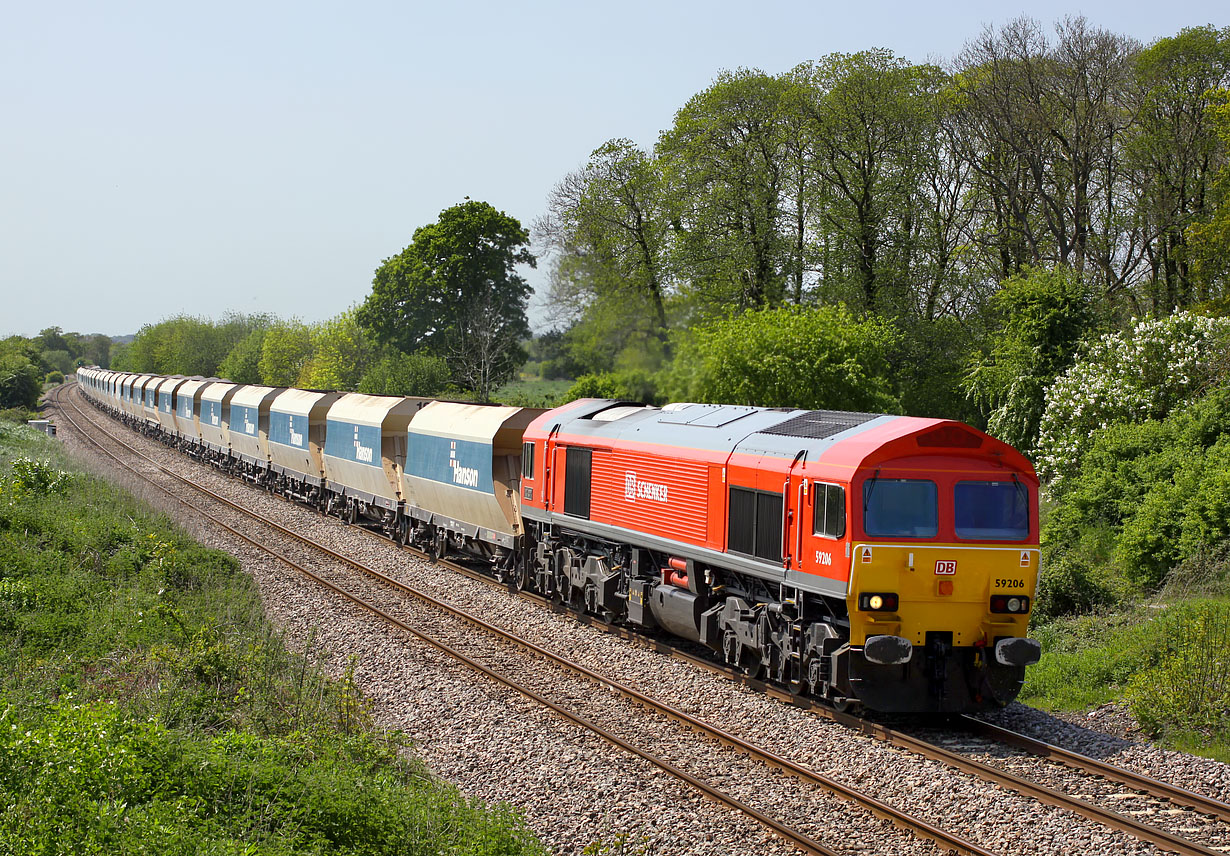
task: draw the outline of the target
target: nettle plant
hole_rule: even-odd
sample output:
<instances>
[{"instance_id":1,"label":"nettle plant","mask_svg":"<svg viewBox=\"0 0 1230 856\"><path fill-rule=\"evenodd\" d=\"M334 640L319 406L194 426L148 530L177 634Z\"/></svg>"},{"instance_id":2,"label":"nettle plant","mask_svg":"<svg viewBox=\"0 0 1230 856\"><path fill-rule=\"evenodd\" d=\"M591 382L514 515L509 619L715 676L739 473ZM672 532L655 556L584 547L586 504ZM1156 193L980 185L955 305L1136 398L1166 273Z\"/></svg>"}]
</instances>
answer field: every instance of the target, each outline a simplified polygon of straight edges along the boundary
<instances>
[{"instance_id":1,"label":"nettle plant","mask_svg":"<svg viewBox=\"0 0 1230 856\"><path fill-rule=\"evenodd\" d=\"M1085 452L1091 447L1095 432L1114 424L1159 419L1197 398L1210 385L1222 350L1230 340L1230 320L1180 312L1165 318L1135 320L1126 332L1104 335L1088 347L1083 355L1047 389L1035 460L1040 476L1054 488L1078 467Z\"/></svg>"}]
</instances>

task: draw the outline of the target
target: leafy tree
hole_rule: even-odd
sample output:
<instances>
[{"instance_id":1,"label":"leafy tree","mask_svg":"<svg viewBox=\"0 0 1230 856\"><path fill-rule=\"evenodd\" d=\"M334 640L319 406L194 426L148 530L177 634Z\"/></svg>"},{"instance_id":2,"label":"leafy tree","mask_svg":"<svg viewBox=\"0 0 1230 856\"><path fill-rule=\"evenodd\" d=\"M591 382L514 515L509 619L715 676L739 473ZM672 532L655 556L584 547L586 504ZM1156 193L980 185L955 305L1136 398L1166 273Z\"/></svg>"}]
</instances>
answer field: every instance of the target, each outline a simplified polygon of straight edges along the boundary
<instances>
[{"instance_id":1,"label":"leafy tree","mask_svg":"<svg viewBox=\"0 0 1230 856\"><path fill-rule=\"evenodd\" d=\"M113 342L110 349L109 363L111 368L117 371L131 371L135 370L133 362L131 358L131 343L127 342Z\"/></svg>"},{"instance_id":2,"label":"leafy tree","mask_svg":"<svg viewBox=\"0 0 1230 856\"><path fill-rule=\"evenodd\" d=\"M33 362L18 353L11 352L0 357L0 409L17 408L32 410L36 408L42 388L43 374Z\"/></svg>"},{"instance_id":3,"label":"leafy tree","mask_svg":"<svg viewBox=\"0 0 1230 856\"><path fill-rule=\"evenodd\" d=\"M1230 165L1223 160L1212 188L1209 212L1205 218L1190 227L1194 273L1198 277L1202 295L1224 299L1230 296ZM1223 152L1230 149L1230 92L1223 90L1213 96L1209 113Z\"/></svg>"},{"instance_id":4,"label":"leafy tree","mask_svg":"<svg viewBox=\"0 0 1230 856\"><path fill-rule=\"evenodd\" d=\"M440 357L424 354L407 355L389 347L384 354L367 368L358 384L357 391L370 394L432 397L444 393L449 385L450 375L447 363Z\"/></svg>"},{"instance_id":5,"label":"leafy tree","mask_svg":"<svg viewBox=\"0 0 1230 856\"><path fill-rule=\"evenodd\" d=\"M742 308L780 305L784 298L791 248L782 231L785 135L782 106L788 84L755 69L721 73L713 85L692 98L676 115L673 126L662 134L657 149L671 198L676 235L672 251L675 267L688 272L689 287L698 293L701 307L716 311L727 305Z\"/></svg>"},{"instance_id":6,"label":"leafy tree","mask_svg":"<svg viewBox=\"0 0 1230 856\"><path fill-rule=\"evenodd\" d=\"M528 343L527 350L531 364L535 364L543 379L548 380L575 378L582 374L583 370L569 352L566 331L558 329L550 329L536 336Z\"/></svg>"},{"instance_id":7,"label":"leafy tree","mask_svg":"<svg viewBox=\"0 0 1230 856\"><path fill-rule=\"evenodd\" d=\"M1006 280L991 300L991 308L998 320L998 328L990 336L990 354L977 356L962 383L970 400L989 413L988 428L989 432L1026 453L1034 449L1045 403L1045 388L1073 361L1079 343L1096 322L1090 289L1072 269L1060 268L1045 270L1027 268L1020 274Z\"/></svg>"},{"instance_id":8,"label":"leafy tree","mask_svg":"<svg viewBox=\"0 0 1230 856\"><path fill-rule=\"evenodd\" d=\"M298 384L309 389L355 390L369 367L377 358L378 348L355 319L355 311L352 309L335 318L316 325L311 329L311 356L301 372Z\"/></svg>"},{"instance_id":9,"label":"leafy tree","mask_svg":"<svg viewBox=\"0 0 1230 856\"><path fill-rule=\"evenodd\" d=\"M110 337L100 334L94 334L84 341L82 356L88 364L96 365L103 368L108 368L110 364L112 341Z\"/></svg>"},{"instance_id":10,"label":"leafy tree","mask_svg":"<svg viewBox=\"0 0 1230 856\"><path fill-rule=\"evenodd\" d=\"M889 323L873 318L860 321L842 305L812 308L786 307L747 312L699 327L681 346L671 375L671 397L678 400L805 408L891 412L900 409L889 376L888 356L897 341L897 334Z\"/></svg>"},{"instance_id":11,"label":"leafy tree","mask_svg":"<svg viewBox=\"0 0 1230 856\"><path fill-rule=\"evenodd\" d=\"M1214 105L1230 79L1230 28L1201 27L1185 29L1175 36L1158 40L1136 57L1134 96L1137 121L1126 146L1125 156L1139 191L1139 217L1157 237L1145 246L1150 272L1150 297L1154 311L1164 313L1211 296L1207 281L1196 278L1188 243L1192 225L1205 219L1212 212L1214 171L1223 160L1227 143L1217 137Z\"/></svg>"},{"instance_id":12,"label":"leafy tree","mask_svg":"<svg viewBox=\"0 0 1230 856\"><path fill-rule=\"evenodd\" d=\"M529 334L525 310L531 288L515 270L517 264L535 265L535 257L528 248L529 237L518 221L483 202L469 200L441 212L439 221L415 230L412 244L377 268L372 293L356 313L357 321L379 341L409 353L425 350L447 359L455 382L474 391L485 402L493 389L512 376L523 357L519 342Z\"/></svg>"},{"instance_id":13,"label":"leafy tree","mask_svg":"<svg viewBox=\"0 0 1230 856\"><path fill-rule=\"evenodd\" d=\"M301 322L293 320L277 324L267 331L262 344L259 365L261 383L271 386L296 386L304 367L312 355L311 329Z\"/></svg>"},{"instance_id":14,"label":"leafy tree","mask_svg":"<svg viewBox=\"0 0 1230 856\"><path fill-rule=\"evenodd\" d=\"M68 352L70 348L69 342L65 337L62 328L58 327L50 327L41 331L34 341L41 351L63 351Z\"/></svg>"},{"instance_id":15,"label":"leafy tree","mask_svg":"<svg viewBox=\"0 0 1230 856\"><path fill-rule=\"evenodd\" d=\"M549 201L550 215L535 223L535 233L553 252L571 259L584 259L586 264L556 264L552 301L571 303L582 297L598 301L608 296L639 311L665 346L668 332L666 299L670 286L667 255L669 213L659 163L628 140L611 140L595 151L584 169L570 174L554 188ZM606 275L587 275L599 267Z\"/></svg>"},{"instance_id":16,"label":"leafy tree","mask_svg":"<svg viewBox=\"0 0 1230 856\"><path fill-rule=\"evenodd\" d=\"M260 363L264 341L268 330L263 328L253 330L235 345L219 365L217 372L219 376L240 384L260 384L262 380L260 369Z\"/></svg>"},{"instance_id":17,"label":"leafy tree","mask_svg":"<svg viewBox=\"0 0 1230 856\"><path fill-rule=\"evenodd\" d=\"M980 426L986 423L982 414L962 393L961 382L967 370L969 353L974 346L976 322L946 314L931 320L923 318L899 318L894 320L900 343L889 355L890 371L903 413L912 416L956 419Z\"/></svg>"},{"instance_id":18,"label":"leafy tree","mask_svg":"<svg viewBox=\"0 0 1230 856\"><path fill-rule=\"evenodd\" d=\"M570 401L582 398L604 398L647 403L664 403L658 393L654 379L648 372L636 370L621 370L623 371L586 374L579 377L565 395L563 400Z\"/></svg>"},{"instance_id":19,"label":"leafy tree","mask_svg":"<svg viewBox=\"0 0 1230 856\"><path fill-rule=\"evenodd\" d=\"M934 66L914 66L884 50L870 50L851 55L833 54L818 62L801 65L793 71L792 104L805 120L803 135L807 166L820 178L823 196L817 207L827 247L821 257L826 290L846 281L854 287L845 295L867 311L896 314L906 307L906 295L890 293L910 281L914 247L923 212L917 210L926 142L936 137L937 95L943 76Z\"/></svg>"},{"instance_id":20,"label":"leafy tree","mask_svg":"<svg viewBox=\"0 0 1230 856\"><path fill-rule=\"evenodd\" d=\"M218 373L220 365L233 348L253 330L267 326L270 322L266 315L249 316L229 314L219 324L207 319L185 316L176 316L156 323L143 326L126 349L112 356L121 360L115 366L126 370L195 376L212 376Z\"/></svg>"},{"instance_id":21,"label":"leafy tree","mask_svg":"<svg viewBox=\"0 0 1230 856\"><path fill-rule=\"evenodd\" d=\"M960 126L952 138L960 143L965 161L975 170L985 197L989 225L1002 254L1003 275L1012 275L1021 264L1059 264L1071 267L1079 274L1098 273L1108 294L1124 288L1141 258L1143 239L1140 229L1119 215L1132 209L1124 195L1121 144L1131 115L1120 107L1138 45L1131 39L1091 27L1083 17L1067 17L1057 24L1057 37L1052 43L1035 20L1020 18L997 31L989 27L964 47L957 59L955 98L962 108L953 118Z\"/></svg>"},{"instance_id":22,"label":"leafy tree","mask_svg":"<svg viewBox=\"0 0 1230 856\"><path fill-rule=\"evenodd\" d=\"M63 375L73 372L76 366L75 359L67 350L44 350L40 356L40 364L45 372L58 371Z\"/></svg>"}]
</instances>

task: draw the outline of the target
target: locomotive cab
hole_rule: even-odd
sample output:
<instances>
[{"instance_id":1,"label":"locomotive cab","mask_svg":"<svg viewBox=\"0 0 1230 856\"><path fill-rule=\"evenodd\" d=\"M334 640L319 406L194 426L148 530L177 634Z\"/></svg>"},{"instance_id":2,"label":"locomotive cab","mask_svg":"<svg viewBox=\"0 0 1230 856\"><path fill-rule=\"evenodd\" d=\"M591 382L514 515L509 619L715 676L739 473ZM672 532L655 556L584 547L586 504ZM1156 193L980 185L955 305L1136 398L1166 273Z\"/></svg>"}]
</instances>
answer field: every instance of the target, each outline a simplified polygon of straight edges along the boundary
<instances>
[{"instance_id":1,"label":"locomotive cab","mask_svg":"<svg viewBox=\"0 0 1230 856\"><path fill-rule=\"evenodd\" d=\"M1038 572L1037 480L1027 460L1005 445L953 422L883 446L882 453L861 462L850 483L849 647L835 672L839 683L869 707L886 711L921 708L942 712L1002 706L1018 694L1026 666L1037 662L1041 646L1026 636ZM898 708L903 698L909 698L908 708Z\"/></svg>"}]
</instances>

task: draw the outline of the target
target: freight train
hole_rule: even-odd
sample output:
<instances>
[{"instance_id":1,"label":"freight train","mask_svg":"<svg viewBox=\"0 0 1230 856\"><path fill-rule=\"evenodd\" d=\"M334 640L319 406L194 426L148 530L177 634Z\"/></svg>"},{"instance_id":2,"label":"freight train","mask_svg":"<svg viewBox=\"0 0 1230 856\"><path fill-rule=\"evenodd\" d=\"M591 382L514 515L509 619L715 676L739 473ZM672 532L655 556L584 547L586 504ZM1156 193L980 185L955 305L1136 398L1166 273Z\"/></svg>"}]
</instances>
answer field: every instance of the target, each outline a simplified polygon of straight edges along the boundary
<instances>
[{"instance_id":1,"label":"freight train","mask_svg":"<svg viewBox=\"0 0 1230 856\"><path fill-rule=\"evenodd\" d=\"M480 560L495 577L518 589L531 590L610 622L667 633L706 646L732 666L837 706L906 713L969 712L1002 707L1018 695L1026 667L1038 661L1041 646L1026 636L1039 565L1038 481L1030 462L1013 448L965 424L948 420L859 413L688 403L656 407L611 400L581 399L551 410L236 384L214 379L156 376L82 367L76 376L87 398L133 426L255 484L428 552Z\"/></svg>"}]
</instances>

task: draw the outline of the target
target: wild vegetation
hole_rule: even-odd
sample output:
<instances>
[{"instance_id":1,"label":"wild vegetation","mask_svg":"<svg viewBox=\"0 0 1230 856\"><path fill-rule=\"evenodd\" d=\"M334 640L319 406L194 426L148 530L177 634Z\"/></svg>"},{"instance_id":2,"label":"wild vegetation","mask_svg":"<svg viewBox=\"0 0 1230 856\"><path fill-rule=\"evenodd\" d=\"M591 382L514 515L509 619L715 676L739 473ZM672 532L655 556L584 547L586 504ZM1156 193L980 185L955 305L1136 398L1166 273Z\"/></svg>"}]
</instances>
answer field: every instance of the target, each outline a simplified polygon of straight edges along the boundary
<instances>
[{"instance_id":1,"label":"wild vegetation","mask_svg":"<svg viewBox=\"0 0 1230 856\"><path fill-rule=\"evenodd\" d=\"M42 434L0 421L0 777L0 851L8 853L253 854L544 853L512 810L471 802L431 776L398 735L376 729L352 681L328 681L301 656L289 653L262 615L255 585L230 556L200 546L148 509L96 478L74 470Z\"/></svg>"}]
</instances>

